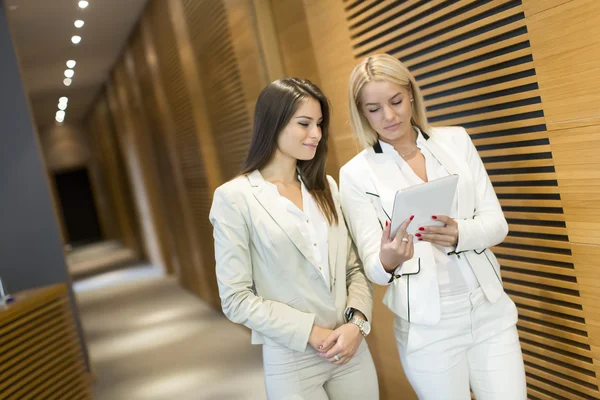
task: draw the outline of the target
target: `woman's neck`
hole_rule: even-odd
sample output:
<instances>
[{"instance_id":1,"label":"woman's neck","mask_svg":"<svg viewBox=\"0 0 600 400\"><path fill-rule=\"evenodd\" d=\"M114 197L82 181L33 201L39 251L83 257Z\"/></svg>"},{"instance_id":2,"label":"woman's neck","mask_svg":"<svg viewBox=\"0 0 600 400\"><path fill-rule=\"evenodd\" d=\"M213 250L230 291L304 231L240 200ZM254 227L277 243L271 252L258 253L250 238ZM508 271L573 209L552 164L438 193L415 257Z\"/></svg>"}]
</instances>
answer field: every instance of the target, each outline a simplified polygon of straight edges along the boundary
<instances>
[{"instance_id":1,"label":"woman's neck","mask_svg":"<svg viewBox=\"0 0 600 400\"><path fill-rule=\"evenodd\" d=\"M416 131L413 127L410 127L410 130L395 140L389 141L383 140L387 143L393 146L396 151L400 154L403 154L414 149L416 146L416 142L418 135Z\"/></svg>"},{"instance_id":2,"label":"woman's neck","mask_svg":"<svg viewBox=\"0 0 600 400\"><path fill-rule=\"evenodd\" d=\"M277 182L285 184L295 184L299 182L297 175L297 159L285 155L278 150L277 149L274 155L267 165L263 167L260 171L264 179L272 183Z\"/></svg>"}]
</instances>

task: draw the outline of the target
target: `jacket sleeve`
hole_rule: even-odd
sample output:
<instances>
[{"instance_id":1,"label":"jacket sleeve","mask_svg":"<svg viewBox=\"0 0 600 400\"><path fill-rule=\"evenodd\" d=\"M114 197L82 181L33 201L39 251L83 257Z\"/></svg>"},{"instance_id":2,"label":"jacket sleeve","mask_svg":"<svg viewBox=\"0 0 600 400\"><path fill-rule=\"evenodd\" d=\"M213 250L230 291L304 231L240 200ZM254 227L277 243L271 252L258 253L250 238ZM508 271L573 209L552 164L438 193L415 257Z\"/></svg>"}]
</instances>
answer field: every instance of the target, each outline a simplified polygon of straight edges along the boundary
<instances>
[{"instance_id":1,"label":"jacket sleeve","mask_svg":"<svg viewBox=\"0 0 600 400\"><path fill-rule=\"evenodd\" d=\"M494 246L502 242L505 238L508 232L508 225L489 177L486 171L483 163L467 132L461 128L459 133L461 142L464 142L464 147L467 161L469 168L472 172L475 186L475 207L474 214L472 218L458 220L459 239L456 250L457 252L471 250L479 250Z\"/></svg>"},{"instance_id":2,"label":"jacket sleeve","mask_svg":"<svg viewBox=\"0 0 600 400\"><path fill-rule=\"evenodd\" d=\"M296 351L305 351L315 318L314 314L305 313L288 306L282 303L268 300L256 295L253 289L252 262L250 251L250 233L244 217L234 200L234 193L229 194L221 187L215 193L210 213L210 220L214 228L214 236L216 267L216 273L223 312L233 322L242 324L284 346Z\"/></svg>"},{"instance_id":3,"label":"jacket sleeve","mask_svg":"<svg viewBox=\"0 0 600 400\"><path fill-rule=\"evenodd\" d=\"M360 188L359 183L360 177L350 172L347 167L343 167L340 172L340 200L343 213L350 233L354 241L359 256L363 263L365 273L368 279L373 282L380 285L388 285L391 279L392 275L385 271L380 261L379 254L381 242L382 228L376 212L372 204L367 197L365 191Z\"/></svg>"},{"instance_id":4,"label":"jacket sleeve","mask_svg":"<svg viewBox=\"0 0 600 400\"><path fill-rule=\"evenodd\" d=\"M346 279L347 292L348 294L346 304L347 308L353 308L362 312L369 322L372 318L373 300L373 296L371 284L365 275L362 262L358 255L356 248L349 233L348 232L347 237ZM335 182L333 178L329 177L332 194L337 201L339 201L339 193ZM345 223L343 217L340 215L340 225Z\"/></svg>"}]
</instances>

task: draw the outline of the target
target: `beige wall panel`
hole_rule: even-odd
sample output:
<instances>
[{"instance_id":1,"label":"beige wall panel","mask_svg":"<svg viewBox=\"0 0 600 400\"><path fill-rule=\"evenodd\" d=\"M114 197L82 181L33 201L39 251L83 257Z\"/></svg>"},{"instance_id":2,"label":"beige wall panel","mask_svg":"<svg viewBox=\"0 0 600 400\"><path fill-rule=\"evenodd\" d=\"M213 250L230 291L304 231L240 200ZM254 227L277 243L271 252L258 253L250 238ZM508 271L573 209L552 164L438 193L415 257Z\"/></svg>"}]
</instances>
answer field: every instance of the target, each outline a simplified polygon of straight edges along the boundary
<instances>
[{"instance_id":1,"label":"beige wall panel","mask_svg":"<svg viewBox=\"0 0 600 400\"><path fill-rule=\"evenodd\" d=\"M600 2L593 0L574 0L527 17L527 24L546 117L549 130L562 129L593 124L600 124L600 80L599 76L600 66ZM532 0L525 0L523 4L536 3Z\"/></svg>"},{"instance_id":2,"label":"beige wall panel","mask_svg":"<svg viewBox=\"0 0 600 400\"><path fill-rule=\"evenodd\" d=\"M291 76L309 79L315 84L320 85L320 79L318 71L311 37L307 24L307 17L302 2L295 0L271 0L272 10L278 43L284 70L286 76Z\"/></svg>"},{"instance_id":3,"label":"beige wall panel","mask_svg":"<svg viewBox=\"0 0 600 400\"><path fill-rule=\"evenodd\" d=\"M257 18L252 0L223 0L227 13L231 42L235 55L236 62L243 89L244 98L248 112L249 120L252 121L256 99L264 87L271 81L267 68L267 64L263 54L263 47L260 41L260 33L257 26ZM272 72L276 74L279 69L275 66ZM265 17L264 10L262 16Z\"/></svg>"},{"instance_id":4,"label":"beige wall panel","mask_svg":"<svg viewBox=\"0 0 600 400\"><path fill-rule=\"evenodd\" d=\"M146 80L141 83L141 89L146 92L146 108L155 117L157 145L162 143L162 161L159 173L162 175L162 180L167 187L166 192L169 211L169 227L172 231L175 242L173 246L177 253L177 267L176 274L180 280L187 275L191 275L197 287L199 287L200 279L197 271L202 265L201 257L196 244L198 242L196 229L193 220L187 189L179 155L177 149L176 132L159 68L159 57L156 51L155 39L152 34L152 25L151 10L147 9L140 22L140 26L144 63L147 69ZM167 58L167 54L161 53L161 60ZM165 34L163 29L161 37ZM168 68L164 64L162 68Z\"/></svg>"},{"instance_id":5,"label":"beige wall panel","mask_svg":"<svg viewBox=\"0 0 600 400\"><path fill-rule=\"evenodd\" d=\"M307 16L304 5L301 1L293 0L269 0L271 4L271 11L273 16L276 35L278 42L282 66L285 76L303 78L311 81L322 89L327 97L331 94L322 86L317 65L316 56L309 29ZM337 179L340 165L338 161L335 138L339 132L332 125L327 162L327 173L333 176ZM333 107L332 112L333 119L339 111Z\"/></svg>"},{"instance_id":6,"label":"beige wall panel","mask_svg":"<svg viewBox=\"0 0 600 400\"><path fill-rule=\"evenodd\" d=\"M208 219L213 194L216 189L223 181L222 167L219 161L219 154L217 144L218 139L215 134L209 116L209 110L205 94L205 85L195 49L196 40L208 40L208 31L202 32L203 36L194 36L193 30L197 23L194 19L208 10L202 8L212 2L202 2L186 0L173 0L168 3L168 9L178 51L182 74L189 99L199 154L190 156L200 157L198 165L202 170L196 171L202 175L202 182L194 185L193 190L190 191L191 203L194 207L194 221L197 227L200 241L198 245L202 256L203 264L200 272L201 276L203 289L201 294L202 298L218 309L220 305L214 267L214 248L212 240L212 227Z\"/></svg>"},{"instance_id":7,"label":"beige wall panel","mask_svg":"<svg viewBox=\"0 0 600 400\"><path fill-rule=\"evenodd\" d=\"M338 161L340 167L360 151L355 141L348 122L349 118L347 102L347 85L350 74L355 64L350 41L350 35L345 17L344 5L341 1L333 0L304 0L305 11L310 34L320 79L321 87L332 103L332 139ZM329 171L337 179L339 171Z\"/></svg>"}]
</instances>

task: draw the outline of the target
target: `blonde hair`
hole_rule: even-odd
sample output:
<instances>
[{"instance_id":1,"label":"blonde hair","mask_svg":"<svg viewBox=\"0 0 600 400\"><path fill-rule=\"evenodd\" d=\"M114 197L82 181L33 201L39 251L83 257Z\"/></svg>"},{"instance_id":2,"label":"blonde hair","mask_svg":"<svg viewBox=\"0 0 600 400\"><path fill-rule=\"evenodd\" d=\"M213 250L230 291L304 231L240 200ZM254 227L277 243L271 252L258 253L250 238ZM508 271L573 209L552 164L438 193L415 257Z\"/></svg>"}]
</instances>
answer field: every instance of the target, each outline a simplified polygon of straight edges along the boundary
<instances>
[{"instance_id":1,"label":"blonde hair","mask_svg":"<svg viewBox=\"0 0 600 400\"><path fill-rule=\"evenodd\" d=\"M422 132L427 133L429 129L423 97L415 79L407 68L397 59L387 54L375 54L364 59L356 65L351 74L348 87L349 95L349 106L351 127L358 141L363 148L371 147L378 141L378 134L373 130L365 116L359 111L359 99L360 93L365 84L374 81L385 81L397 84L406 88L413 97L411 124L419 128Z\"/></svg>"}]
</instances>

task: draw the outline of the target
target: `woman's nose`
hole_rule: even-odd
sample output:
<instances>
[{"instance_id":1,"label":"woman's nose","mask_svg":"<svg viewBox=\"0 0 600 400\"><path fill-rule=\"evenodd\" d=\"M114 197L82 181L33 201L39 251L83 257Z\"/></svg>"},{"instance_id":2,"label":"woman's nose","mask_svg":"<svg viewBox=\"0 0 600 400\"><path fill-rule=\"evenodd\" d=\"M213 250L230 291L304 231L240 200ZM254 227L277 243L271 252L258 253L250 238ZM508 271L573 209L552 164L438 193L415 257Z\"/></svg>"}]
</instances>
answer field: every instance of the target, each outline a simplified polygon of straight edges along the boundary
<instances>
[{"instance_id":1,"label":"woman's nose","mask_svg":"<svg viewBox=\"0 0 600 400\"><path fill-rule=\"evenodd\" d=\"M384 106L383 109L383 114L384 118L386 121L390 121L394 119L395 113L393 109L392 108L388 106Z\"/></svg>"}]
</instances>

